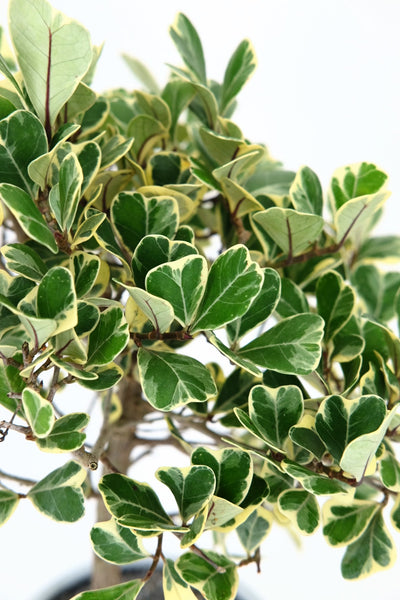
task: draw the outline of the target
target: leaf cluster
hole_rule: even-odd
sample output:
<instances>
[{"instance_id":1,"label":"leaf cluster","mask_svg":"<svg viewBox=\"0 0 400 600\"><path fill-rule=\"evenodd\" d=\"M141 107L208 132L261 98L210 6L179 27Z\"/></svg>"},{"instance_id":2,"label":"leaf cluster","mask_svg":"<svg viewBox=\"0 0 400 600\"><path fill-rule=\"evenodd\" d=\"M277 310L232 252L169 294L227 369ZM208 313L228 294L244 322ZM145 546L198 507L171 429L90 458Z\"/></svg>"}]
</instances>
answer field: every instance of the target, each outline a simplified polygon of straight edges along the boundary
<instances>
[{"instance_id":1,"label":"leaf cluster","mask_svg":"<svg viewBox=\"0 0 400 600\"><path fill-rule=\"evenodd\" d=\"M164 598L192 600L196 589L207 600L232 600L236 595L239 567L254 561L259 566L261 544L275 522L307 536L321 527L328 544L346 547L341 568L344 578L357 579L394 564L395 550L385 519L388 504L393 527L400 529L400 466L395 449L399 440L400 342L395 322L399 315L400 273L383 267L383 261L399 259L400 243L394 236L371 237L387 197L385 172L366 161L336 169L325 196L316 172L304 165L297 173L284 170L263 144L250 142L232 120L237 95L255 68L255 52L247 39L234 50L221 83L208 80L201 41L188 17L180 13L169 31L185 65L171 68L170 78L162 88L138 60L124 56L143 86L141 90L116 89L97 94L89 86L99 54L85 28L52 8L46 1L10 0L10 33L15 59L9 51L0 60L0 220L2 227L0 283L0 372L1 440L20 434L44 452L65 453L67 462L22 493L0 484L0 522L6 522L22 499L28 498L41 513L58 521L71 522L81 518L86 500L95 494L103 500L112 518L93 527L90 538L97 556L118 566L149 558L141 538L157 540L152 563L163 560ZM188 455L188 467L160 466L155 475L174 497L176 510L170 510L148 482L138 481L110 462L109 447L130 426L132 446L151 448L158 443L178 447ZM61 413L56 398L72 385L94 392L103 408L104 420L94 444L87 441L88 411ZM136 599L147 578L100 591L81 593L76 599ZM201 549L202 535L209 530L220 540L236 535L243 549L242 557L231 556L225 546L217 552ZM163 535L177 536L183 553L174 561L163 555ZM88 475L101 462L106 471L96 488ZM148 432L148 424L157 419L163 421L162 439ZM211 346L221 360L221 365L203 360ZM139 401L125 392L133 381L139 388Z\"/></svg>"}]
</instances>

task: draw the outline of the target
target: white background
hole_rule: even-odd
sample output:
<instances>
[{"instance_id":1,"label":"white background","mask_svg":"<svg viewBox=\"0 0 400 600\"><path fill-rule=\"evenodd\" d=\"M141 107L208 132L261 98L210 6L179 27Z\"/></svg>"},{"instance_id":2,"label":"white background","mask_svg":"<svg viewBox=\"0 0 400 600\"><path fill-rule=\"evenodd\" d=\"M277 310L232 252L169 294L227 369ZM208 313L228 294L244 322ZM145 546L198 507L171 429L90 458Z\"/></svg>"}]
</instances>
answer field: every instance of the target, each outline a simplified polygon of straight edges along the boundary
<instances>
[{"instance_id":1,"label":"white background","mask_svg":"<svg viewBox=\"0 0 400 600\"><path fill-rule=\"evenodd\" d=\"M336 167L363 160L374 162L389 173L392 196L388 202L386 214L378 229L379 233L398 233L400 185L399 160L400 132L399 26L400 6L398 0L338 0L327 2L316 0L179 1L175 0L138 2L125 0L54 0L53 4L88 27L96 44L106 41L94 86L99 91L112 86L135 87L135 80L119 57L121 51L127 52L143 60L163 84L169 72L163 63L181 64L167 29L178 11L183 11L194 23L203 41L210 77L220 80L230 55L244 36L252 39L258 58L259 67L240 97L240 107L234 118L250 140L267 144L272 154L293 170L305 163L318 173L325 187ZM58 525L37 514L28 502L21 502L17 512L0 531L0 600L44 600L41 590L88 567L90 562L88 535L94 516L90 506L86 518L74 525ZM329 548L319 534L304 540L300 551L285 532L276 527L265 543L262 575L256 576L252 566L243 574L252 591L248 598L275 599L295 596L299 600L353 599L355 595L368 599L400 597L399 566L358 583L344 582L340 575L340 561L343 551ZM16 472L33 477L42 477L59 463L56 457L43 455L27 444L20 446L11 434L6 443L0 446L0 469L11 470L12 461ZM0 0L0 23L6 24L7 1ZM77 410L84 409L78 399L73 406ZM154 472L154 464L144 466L148 472ZM147 473L140 471L133 476L146 478Z\"/></svg>"}]
</instances>

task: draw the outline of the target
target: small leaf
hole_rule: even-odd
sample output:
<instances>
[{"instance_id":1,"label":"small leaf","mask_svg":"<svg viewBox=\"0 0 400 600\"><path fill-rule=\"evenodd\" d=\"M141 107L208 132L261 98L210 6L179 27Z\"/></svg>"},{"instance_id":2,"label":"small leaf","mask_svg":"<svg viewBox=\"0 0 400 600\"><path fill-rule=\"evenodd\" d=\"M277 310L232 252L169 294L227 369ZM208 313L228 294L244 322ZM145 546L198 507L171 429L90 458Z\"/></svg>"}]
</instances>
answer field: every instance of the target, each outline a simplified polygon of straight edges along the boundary
<instances>
[{"instance_id":1,"label":"small leaf","mask_svg":"<svg viewBox=\"0 0 400 600\"><path fill-rule=\"evenodd\" d=\"M71 600L135 600L143 586L145 585L141 579L133 580L126 583L119 584L114 586L92 591L87 591L80 593L72 598Z\"/></svg>"},{"instance_id":2,"label":"small leaf","mask_svg":"<svg viewBox=\"0 0 400 600\"><path fill-rule=\"evenodd\" d=\"M34 281L41 281L42 277L46 274L47 268L40 256L35 250L26 244L14 243L15 244L3 245L1 249L1 252L6 259L8 270L19 273L25 277Z\"/></svg>"},{"instance_id":3,"label":"small leaf","mask_svg":"<svg viewBox=\"0 0 400 600\"><path fill-rule=\"evenodd\" d=\"M297 173L295 178L290 188L289 194L295 209L300 212L322 216L323 202L323 198L321 184L317 176L312 169L304 165Z\"/></svg>"},{"instance_id":4,"label":"small leaf","mask_svg":"<svg viewBox=\"0 0 400 600\"><path fill-rule=\"evenodd\" d=\"M122 240L126 247L133 251L144 236L151 234L160 234L168 237L172 237L177 228L178 220L178 210L176 202L173 198L167 196L148 198L136 192L121 192L115 199L112 204L111 209L112 221Z\"/></svg>"},{"instance_id":5,"label":"small leaf","mask_svg":"<svg viewBox=\"0 0 400 600\"><path fill-rule=\"evenodd\" d=\"M271 512L261 507L259 507L251 513L244 523L238 526L237 533L240 541L247 554L250 555L257 549L268 534L271 528L273 520Z\"/></svg>"},{"instance_id":6,"label":"small leaf","mask_svg":"<svg viewBox=\"0 0 400 600\"><path fill-rule=\"evenodd\" d=\"M355 303L355 296L354 292L350 286L344 284L342 277L335 271L328 271L318 280L316 292L318 312L324 320L325 324L325 340L331 340L344 326L351 317Z\"/></svg>"},{"instance_id":7,"label":"small leaf","mask_svg":"<svg viewBox=\"0 0 400 600\"><path fill-rule=\"evenodd\" d=\"M256 61L254 49L250 41L245 38L239 45L231 57L225 72L221 92L220 108L221 114L224 114L233 100L242 88L253 72L256 66Z\"/></svg>"},{"instance_id":8,"label":"small leaf","mask_svg":"<svg viewBox=\"0 0 400 600\"><path fill-rule=\"evenodd\" d=\"M0 489L0 525L2 525L9 519L16 508L19 502L19 495L15 493L10 490L6 490Z\"/></svg>"},{"instance_id":9,"label":"small leaf","mask_svg":"<svg viewBox=\"0 0 400 600\"><path fill-rule=\"evenodd\" d=\"M213 472L208 466L194 466L186 468L168 467L163 467L158 469L156 475L161 482L168 486L174 496L179 508L179 512L182 518L184 523L205 507L208 503L215 490L215 477Z\"/></svg>"},{"instance_id":10,"label":"small leaf","mask_svg":"<svg viewBox=\"0 0 400 600\"><path fill-rule=\"evenodd\" d=\"M97 367L92 367L91 370L97 377L94 379L89 380L85 379L81 379L80 384L82 386L95 391L101 391L112 388L120 381L124 374L123 370L116 364L111 362L106 365Z\"/></svg>"},{"instance_id":11,"label":"small leaf","mask_svg":"<svg viewBox=\"0 0 400 600\"><path fill-rule=\"evenodd\" d=\"M160 93L159 87L153 76L145 65L140 61L136 58L126 54L127 53L122 53L122 57L130 69L142 84L143 83L150 93L156 94Z\"/></svg>"},{"instance_id":12,"label":"small leaf","mask_svg":"<svg viewBox=\"0 0 400 600\"><path fill-rule=\"evenodd\" d=\"M243 369L248 372L256 376L260 376L261 372L255 364L250 360L243 358L222 343L216 336L213 332L209 331L204 332L207 339L223 356L227 357L232 364L235 364Z\"/></svg>"},{"instance_id":13,"label":"small leaf","mask_svg":"<svg viewBox=\"0 0 400 600\"><path fill-rule=\"evenodd\" d=\"M77 302L72 276L70 271L64 267L53 267L48 271L39 284L37 294L37 306L38 316L42 318L53 319L57 322L57 328L53 335L66 331L74 327L78 323Z\"/></svg>"},{"instance_id":14,"label":"small leaf","mask_svg":"<svg viewBox=\"0 0 400 600\"><path fill-rule=\"evenodd\" d=\"M86 435L81 431L89 424L89 416L85 413L70 413L57 419L54 424L49 434L43 439L37 439L37 444L42 451L51 452L71 452L80 448L85 441Z\"/></svg>"},{"instance_id":15,"label":"small leaf","mask_svg":"<svg viewBox=\"0 0 400 600\"><path fill-rule=\"evenodd\" d=\"M71 152L62 160L59 172L59 182L55 186L51 188L49 195L49 204L55 216L61 231L69 232L73 224L81 194L81 187L83 180L83 174L80 164L76 155Z\"/></svg>"},{"instance_id":16,"label":"small leaf","mask_svg":"<svg viewBox=\"0 0 400 600\"><path fill-rule=\"evenodd\" d=\"M361 196L348 201L336 212L335 217L336 239L338 243L342 243L344 239L351 239L354 244L358 247L363 243L372 227L377 213L391 194L388 192L381 192L376 194Z\"/></svg>"},{"instance_id":17,"label":"small leaf","mask_svg":"<svg viewBox=\"0 0 400 600\"><path fill-rule=\"evenodd\" d=\"M168 352L154 352L140 347L138 354L138 364L140 377L145 395L151 405L158 410L168 411L175 407L192 402L203 402L213 398L217 392L215 384L207 368L200 362L190 357Z\"/></svg>"},{"instance_id":18,"label":"small leaf","mask_svg":"<svg viewBox=\"0 0 400 600\"><path fill-rule=\"evenodd\" d=\"M302 534L309 535L315 532L319 525L320 521L319 505L314 495L304 490L285 490L280 495L278 499L279 510L291 521Z\"/></svg>"},{"instance_id":19,"label":"small leaf","mask_svg":"<svg viewBox=\"0 0 400 600\"><path fill-rule=\"evenodd\" d=\"M191 328L192 332L203 330L215 329L243 315L259 292L263 281L262 271L258 265L250 259L249 252L245 246L237 245L222 253L214 262L209 273L205 292L195 320Z\"/></svg>"},{"instance_id":20,"label":"small leaf","mask_svg":"<svg viewBox=\"0 0 400 600\"><path fill-rule=\"evenodd\" d=\"M304 313L309 312L309 306L305 293L291 279L285 278L281 278L281 292L278 304L277 303L276 311L281 318L284 318L296 315L300 313Z\"/></svg>"},{"instance_id":21,"label":"small leaf","mask_svg":"<svg viewBox=\"0 0 400 600\"><path fill-rule=\"evenodd\" d=\"M128 564L146 558L148 554L141 544L141 539L129 529L120 525L113 520L115 519L110 519L109 521L98 523L92 527L90 534L93 549L98 556L104 560L116 564Z\"/></svg>"},{"instance_id":22,"label":"small leaf","mask_svg":"<svg viewBox=\"0 0 400 600\"><path fill-rule=\"evenodd\" d=\"M86 478L86 471L74 461L70 461L61 467L53 471L43 479L33 486L27 495L38 510L54 520L61 522L75 522L83 516L84 512L84 497L82 489L82 485Z\"/></svg>"},{"instance_id":23,"label":"small leaf","mask_svg":"<svg viewBox=\"0 0 400 600\"><path fill-rule=\"evenodd\" d=\"M321 353L321 340L323 333L323 321L320 316L309 313L305 313L286 318L245 346L238 352L239 356L249 359L257 365L283 373L303 375L311 373L318 365Z\"/></svg>"},{"instance_id":24,"label":"small leaf","mask_svg":"<svg viewBox=\"0 0 400 600\"><path fill-rule=\"evenodd\" d=\"M119 524L130 528L154 531L175 531L181 529L175 526L170 518L164 510L157 496L153 490L148 484L135 481L124 475L112 473L114 474L105 474L99 484L99 489L103 497L106 506L109 511L115 518Z\"/></svg>"},{"instance_id":25,"label":"small leaf","mask_svg":"<svg viewBox=\"0 0 400 600\"><path fill-rule=\"evenodd\" d=\"M89 338L87 364L91 366L95 366L106 365L114 360L114 359L125 347L129 340L128 326L124 318L122 310L118 307L111 306L100 314L100 319L94 330L90 333Z\"/></svg>"},{"instance_id":26,"label":"small leaf","mask_svg":"<svg viewBox=\"0 0 400 600\"><path fill-rule=\"evenodd\" d=\"M388 178L387 174L379 169L373 164L364 162L360 162L337 169L334 173L331 181L330 188L331 203L337 211L340 207L350 200L362 196L379 192L385 184Z\"/></svg>"},{"instance_id":27,"label":"small leaf","mask_svg":"<svg viewBox=\"0 0 400 600\"><path fill-rule=\"evenodd\" d=\"M256 385L251 390L249 397L249 414L250 418L267 443L279 451L285 451L285 444L288 438L290 428L298 423L303 413L303 400L301 392L296 386L289 385L280 387L275 389L260 385Z\"/></svg>"},{"instance_id":28,"label":"small leaf","mask_svg":"<svg viewBox=\"0 0 400 600\"><path fill-rule=\"evenodd\" d=\"M196 597L190 587L182 579L177 572L174 564L172 560L168 559L164 560L163 575L163 584L164 600L196 600Z\"/></svg>"},{"instance_id":29,"label":"small leaf","mask_svg":"<svg viewBox=\"0 0 400 600\"><path fill-rule=\"evenodd\" d=\"M396 555L395 549L392 540L383 520L382 511L378 511L361 537L348 547L342 561L341 568L342 574L345 579L355 580L363 578L372 573L389 568L393 565Z\"/></svg>"},{"instance_id":30,"label":"small leaf","mask_svg":"<svg viewBox=\"0 0 400 600\"><path fill-rule=\"evenodd\" d=\"M326 476L318 474L288 459L284 459L280 464L281 468L289 475L300 482L304 489L315 495L327 495L348 493L353 491L353 488L344 482L337 479L332 479Z\"/></svg>"},{"instance_id":31,"label":"small leaf","mask_svg":"<svg viewBox=\"0 0 400 600\"><path fill-rule=\"evenodd\" d=\"M206 70L202 45L197 32L188 18L183 13L179 13L169 31L172 38L181 56L189 70L194 76L196 80L203 84L207 84L206 75Z\"/></svg>"},{"instance_id":32,"label":"small leaf","mask_svg":"<svg viewBox=\"0 0 400 600\"><path fill-rule=\"evenodd\" d=\"M140 288L126 285L120 283L129 293L135 303L151 322L155 330L163 333L168 330L175 317L173 308L169 302Z\"/></svg>"},{"instance_id":33,"label":"small leaf","mask_svg":"<svg viewBox=\"0 0 400 600\"><path fill-rule=\"evenodd\" d=\"M382 481L385 487L391 490L396 492L400 492L400 465L394 454L387 452L380 462L380 473Z\"/></svg>"},{"instance_id":34,"label":"small leaf","mask_svg":"<svg viewBox=\"0 0 400 600\"><path fill-rule=\"evenodd\" d=\"M181 577L190 585L200 591L206 600L233 600L236 596L238 585L238 577L235 564L225 557L214 552L209 551L205 553L209 560L196 555L191 552L183 554L175 563L176 568Z\"/></svg>"},{"instance_id":35,"label":"small leaf","mask_svg":"<svg viewBox=\"0 0 400 600\"><path fill-rule=\"evenodd\" d=\"M0 183L0 198L16 218L24 232L31 238L47 248L56 255L58 251L58 248L54 238L43 217L39 210L34 203L31 197L23 190L11 184L5 183Z\"/></svg>"},{"instance_id":36,"label":"small leaf","mask_svg":"<svg viewBox=\"0 0 400 600\"><path fill-rule=\"evenodd\" d=\"M34 390L29 388L24 388L22 395L22 402L25 415L34 435L39 438L45 438L50 432L54 423L55 417L52 404Z\"/></svg>"}]
</instances>

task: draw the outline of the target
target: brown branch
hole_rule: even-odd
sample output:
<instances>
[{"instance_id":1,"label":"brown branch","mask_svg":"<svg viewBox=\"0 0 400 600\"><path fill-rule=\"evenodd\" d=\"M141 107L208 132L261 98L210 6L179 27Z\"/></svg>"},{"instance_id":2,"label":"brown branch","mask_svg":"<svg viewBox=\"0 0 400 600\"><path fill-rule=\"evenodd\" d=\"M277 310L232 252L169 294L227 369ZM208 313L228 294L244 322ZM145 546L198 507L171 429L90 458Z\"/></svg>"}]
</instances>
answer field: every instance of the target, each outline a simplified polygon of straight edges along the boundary
<instances>
[{"instance_id":1,"label":"brown branch","mask_svg":"<svg viewBox=\"0 0 400 600\"><path fill-rule=\"evenodd\" d=\"M158 541L156 551L153 557L153 560L151 565L144 577L142 578L142 582L145 583L151 578L155 571L161 556L162 550L163 534L158 535Z\"/></svg>"}]
</instances>

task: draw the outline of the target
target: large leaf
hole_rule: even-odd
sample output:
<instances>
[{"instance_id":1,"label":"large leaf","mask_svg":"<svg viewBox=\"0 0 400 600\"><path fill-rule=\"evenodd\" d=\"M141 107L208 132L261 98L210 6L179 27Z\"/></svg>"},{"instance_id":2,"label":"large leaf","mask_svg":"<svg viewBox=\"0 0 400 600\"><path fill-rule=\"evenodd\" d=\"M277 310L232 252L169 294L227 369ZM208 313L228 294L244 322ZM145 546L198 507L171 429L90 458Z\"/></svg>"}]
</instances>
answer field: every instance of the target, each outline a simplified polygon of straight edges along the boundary
<instances>
[{"instance_id":1,"label":"large leaf","mask_svg":"<svg viewBox=\"0 0 400 600\"><path fill-rule=\"evenodd\" d=\"M257 365L283 373L303 375L311 373L318 365L321 353L321 341L323 334L323 321L320 316L309 313L305 313L286 318L245 346L239 352L239 356L250 359Z\"/></svg>"},{"instance_id":2,"label":"large leaf","mask_svg":"<svg viewBox=\"0 0 400 600\"><path fill-rule=\"evenodd\" d=\"M185 523L205 506L209 501L215 490L215 476L213 470L206 466L194 466L186 468L168 467L162 467L158 469L156 475L159 480L169 487L174 496L179 508L179 512L184 522Z\"/></svg>"},{"instance_id":3,"label":"large leaf","mask_svg":"<svg viewBox=\"0 0 400 600\"><path fill-rule=\"evenodd\" d=\"M175 563L176 568L181 577L190 585L199 590L206 600L233 600L236 596L238 585L238 576L235 564L225 557L214 552L207 552L205 558L189 552L182 555Z\"/></svg>"},{"instance_id":4,"label":"large leaf","mask_svg":"<svg viewBox=\"0 0 400 600\"><path fill-rule=\"evenodd\" d=\"M167 196L148 198L136 192L135 193L121 192L114 200L111 207L111 214L113 223L121 238L126 247L133 251L145 235L152 234L161 234L171 238L176 231L178 224L178 208L175 199Z\"/></svg>"},{"instance_id":5,"label":"large leaf","mask_svg":"<svg viewBox=\"0 0 400 600\"><path fill-rule=\"evenodd\" d=\"M345 579L356 580L378 571L390 568L394 563L396 556L395 547L383 520L382 511L378 511L361 537L348 547L342 561L341 568L342 574Z\"/></svg>"},{"instance_id":6,"label":"large leaf","mask_svg":"<svg viewBox=\"0 0 400 600\"><path fill-rule=\"evenodd\" d=\"M34 389L24 388L22 395L22 403L25 415L34 435L39 438L46 437L50 432L54 424L55 416L52 404L44 398L36 391Z\"/></svg>"},{"instance_id":7,"label":"large leaf","mask_svg":"<svg viewBox=\"0 0 400 600\"><path fill-rule=\"evenodd\" d=\"M289 435L290 428L298 423L303 413L303 400L301 392L297 387L292 385L284 386L275 389L260 385L256 385L251 390L249 397L249 416L267 443L280 451L285 451L285 445Z\"/></svg>"},{"instance_id":8,"label":"large leaf","mask_svg":"<svg viewBox=\"0 0 400 600\"><path fill-rule=\"evenodd\" d=\"M184 14L179 13L169 31L172 38L181 56L189 70L196 80L206 85L206 70L203 51L201 42L196 30L188 18Z\"/></svg>"},{"instance_id":9,"label":"large leaf","mask_svg":"<svg viewBox=\"0 0 400 600\"><path fill-rule=\"evenodd\" d=\"M151 270L146 277L146 288L152 294L166 300L172 305L175 317L183 327L187 327L196 313L204 293L207 279L207 264L205 259L200 256L188 256L175 261L158 266Z\"/></svg>"},{"instance_id":10,"label":"large leaf","mask_svg":"<svg viewBox=\"0 0 400 600\"><path fill-rule=\"evenodd\" d=\"M36 241L45 246L55 254L59 251L54 238L47 224L39 210L28 193L16 186L6 183L0 183L0 198L16 218L24 232L31 238Z\"/></svg>"},{"instance_id":11,"label":"large leaf","mask_svg":"<svg viewBox=\"0 0 400 600\"><path fill-rule=\"evenodd\" d=\"M205 292L195 320L191 328L192 332L217 328L243 315L259 292L261 288L263 280L262 272L259 266L251 260L249 252L245 246L237 245L222 253L214 262L209 273Z\"/></svg>"},{"instance_id":12,"label":"large leaf","mask_svg":"<svg viewBox=\"0 0 400 600\"><path fill-rule=\"evenodd\" d=\"M66 331L74 327L78 323L77 304L77 300L72 276L69 270L64 267L52 267L43 278L38 287L37 298L37 306L38 316L42 318L52 319L57 322L57 328L53 335Z\"/></svg>"},{"instance_id":13,"label":"large leaf","mask_svg":"<svg viewBox=\"0 0 400 600\"><path fill-rule=\"evenodd\" d=\"M90 333L89 340L87 361L88 365L93 366L106 365L114 360L114 359L125 347L129 340L128 326L124 318L123 312L120 307L111 306L100 314L100 319L94 330Z\"/></svg>"},{"instance_id":14,"label":"large leaf","mask_svg":"<svg viewBox=\"0 0 400 600\"><path fill-rule=\"evenodd\" d=\"M103 497L106 506L110 513L114 516L118 523L126 527L145 530L156 531L180 530L174 524L163 508L156 494L148 484L135 481L124 475L112 473L103 476L99 484L99 489Z\"/></svg>"},{"instance_id":15,"label":"large leaf","mask_svg":"<svg viewBox=\"0 0 400 600\"><path fill-rule=\"evenodd\" d=\"M365 500L361 500L348 497L343 497L340 501L333 499L326 502L323 507L323 533L329 544L333 546L342 546L350 544L360 537L365 531L374 515L380 508L378 503Z\"/></svg>"},{"instance_id":16,"label":"large leaf","mask_svg":"<svg viewBox=\"0 0 400 600\"><path fill-rule=\"evenodd\" d=\"M140 348L138 354L138 364L140 377L145 396L153 407L159 410L168 411L175 407L192 402L203 402L211 399L217 394L217 389L208 369L201 363L193 358L170 352L156 352Z\"/></svg>"},{"instance_id":17,"label":"large leaf","mask_svg":"<svg viewBox=\"0 0 400 600\"><path fill-rule=\"evenodd\" d=\"M94 552L104 560L117 564L128 564L147 557L148 554L142 545L140 538L129 529L118 524L114 519L110 519L109 521L98 523L91 528L90 536Z\"/></svg>"},{"instance_id":18,"label":"large leaf","mask_svg":"<svg viewBox=\"0 0 400 600\"><path fill-rule=\"evenodd\" d=\"M325 222L321 216L313 214L299 212L292 209L286 209L277 207L273 207L266 210L255 213L252 218L256 225L255 233L259 236L258 228L267 233L282 250L286 254L290 256L295 256L300 254L309 248L319 237L322 231Z\"/></svg>"},{"instance_id":19,"label":"large leaf","mask_svg":"<svg viewBox=\"0 0 400 600\"><path fill-rule=\"evenodd\" d=\"M19 110L12 113L7 118L0 120L0 180L5 183L9 183L13 184L27 192L30 196L34 197L37 187L28 175L28 164L39 156L47 152L47 140L45 131L40 121L30 112L23 110Z\"/></svg>"},{"instance_id":20,"label":"large leaf","mask_svg":"<svg viewBox=\"0 0 400 600\"><path fill-rule=\"evenodd\" d=\"M86 478L86 471L74 461L70 461L61 467L53 471L43 479L33 486L27 495L38 510L54 520L62 522L72 522L76 521L82 517L84 513L84 498L82 486Z\"/></svg>"},{"instance_id":21,"label":"large leaf","mask_svg":"<svg viewBox=\"0 0 400 600\"><path fill-rule=\"evenodd\" d=\"M256 61L254 49L250 41L246 39L239 44L230 59L225 72L221 90L220 110L222 115L227 110L232 101L242 88L256 67Z\"/></svg>"},{"instance_id":22,"label":"large leaf","mask_svg":"<svg viewBox=\"0 0 400 600\"><path fill-rule=\"evenodd\" d=\"M137 597L144 584L141 579L137 579L110 587L92 591L87 591L80 593L72 598L71 600L135 600Z\"/></svg>"},{"instance_id":23,"label":"large leaf","mask_svg":"<svg viewBox=\"0 0 400 600\"><path fill-rule=\"evenodd\" d=\"M29 97L41 121L46 124L46 129L52 126L61 108L71 96L91 64L92 52L89 33L83 26L57 11L45 0L33 3L29 0L11 0L9 9L10 31L17 58Z\"/></svg>"}]
</instances>

